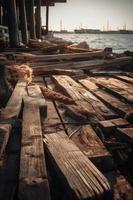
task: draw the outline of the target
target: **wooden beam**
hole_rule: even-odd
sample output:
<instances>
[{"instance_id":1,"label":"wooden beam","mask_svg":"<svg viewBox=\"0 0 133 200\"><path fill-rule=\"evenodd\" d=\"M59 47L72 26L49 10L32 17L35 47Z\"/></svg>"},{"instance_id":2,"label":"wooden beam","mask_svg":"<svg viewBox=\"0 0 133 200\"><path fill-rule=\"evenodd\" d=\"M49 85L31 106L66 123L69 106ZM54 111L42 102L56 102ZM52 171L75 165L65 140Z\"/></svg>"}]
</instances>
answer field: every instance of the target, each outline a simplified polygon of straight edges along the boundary
<instances>
[{"instance_id":1,"label":"wooden beam","mask_svg":"<svg viewBox=\"0 0 133 200\"><path fill-rule=\"evenodd\" d=\"M117 131L118 129L117 133L119 140L122 140L132 145L133 147L133 128L118 128Z\"/></svg>"},{"instance_id":2,"label":"wooden beam","mask_svg":"<svg viewBox=\"0 0 133 200\"><path fill-rule=\"evenodd\" d=\"M38 105L30 102L28 97L24 97L24 101L23 122L21 148L20 166L19 185L18 196L20 200L25 199L30 200L32 196L32 200L38 200L38 196L40 200L50 200L50 194L48 181L46 167L44 151L43 146L42 134L40 117L39 108L39 103Z\"/></svg>"},{"instance_id":3,"label":"wooden beam","mask_svg":"<svg viewBox=\"0 0 133 200\"><path fill-rule=\"evenodd\" d=\"M113 110L118 114L123 117L124 115L125 117L126 113L132 110L132 106L121 101L111 95L110 95L106 92L98 88L98 86L94 83L96 83L96 79L94 78L90 79L92 78L86 78L88 79L83 79L79 81L81 83L99 99L106 105Z\"/></svg>"},{"instance_id":4,"label":"wooden beam","mask_svg":"<svg viewBox=\"0 0 133 200\"><path fill-rule=\"evenodd\" d=\"M100 120L104 119L105 118L107 119L112 118L116 115L113 113L100 101L92 94L84 88L79 84L74 81L74 80L67 76L53 76L53 79L58 86L64 90L67 95L68 95L74 100L76 104L80 105L82 108L82 106L90 112L90 113L95 114L92 118L97 118ZM90 116L91 118L91 115Z\"/></svg>"},{"instance_id":5,"label":"wooden beam","mask_svg":"<svg viewBox=\"0 0 133 200\"><path fill-rule=\"evenodd\" d=\"M19 80L9 100L5 108L1 111L0 116L0 120L2 121L7 119L18 118L19 115L21 110L22 102L22 98L24 94L25 96L25 92L26 82L24 81Z\"/></svg>"},{"instance_id":6,"label":"wooden beam","mask_svg":"<svg viewBox=\"0 0 133 200\"><path fill-rule=\"evenodd\" d=\"M78 199L76 200L94 199L98 197L102 199L106 198L107 200L111 193L111 191L110 186L107 180L101 173L91 162L68 137L68 136L62 133L54 133L52 134L46 134L44 140L45 144L45 148L47 152L52 165L58 176L61 182L63 187L65 187L65 191L66 191L69 198L67 199Z\"/></svg>"},{"instance_id":7,"label":"wooden beam","mask_svg":"<svg viewBox=\"0 0 133 200\"><path fill-rule=\"evenodd\" d=\"M20 15L21 19L20 22L21 26L22 40L25 45L29 44L28 43L28 33L27 20L26 9L25 4L25 0L22 0L20 1L19 2Z\"/></svg>"},{"instance_id":8,"label":"wooden beam","mask_svg":"<svg viewBox=\"0 0 133 200\"><path fill-rule=\"evenodd\" d=\"M107 135L107 138L110 134L114 133L115 130L116 132L116 128L125 127L129 125L129 122L122 118L116 118L118 119L114 119L102 121L99 122L99 125L106 137Z\"/></svg>"},{"instance_id":9,"label":"wooden beam","mask_svg":"<svg viewBox=\"0 0 133 200\"><path fill-rule=\"evenodd\" d=\"M41 0L39 0L37 1L36 14L36 35L38 39L41 39Z\"/></svg>"},{"instance_id":10,"label":"wooden beam","mask_svg":"<svg viewBox=\"0 0 133 200\"><path fill-rule=\"evenodd\" d=\"M125 101L132 104L133 102L133 86L131 84L125 83L122 81L112 78L108 77L109 78L97 78L97 84L100 88L104 88L109 92L112 94L114 94L116 97L124 99Z\"/></svg>"},{"instance_id":11,"label":"wooden beam","mask_svg":"<svg viewBox=\"0 0 133 200\"><path fill-rule=\"evenodd\" d=\"M19 46L19 36L18 21L17 17L16 4L16 0L7 0L6 3L7 10L8 22L9 33L10 39L10 45L11 47L15 47Z\"/></svg>"},{"instance_id":12,"label":"wooden beam","mask_svg":"<svg viewBox=\"0 0 133 200\"><path fill-rule=\"evenodd\" d=\"M36 33L35 26L35 22L34 7L34 0L30 0L29 2L28 0L28 10L29 14L28 12L29 18L29 24L30 38L32 39L36 39Z\"/></svg>"},{"instance_id":13,"label":"wooden beam","mask_svg":"<svg viewBox=\"0 0 133 200\"><path fill-rule=\"evenodd\" d=\"M46 35L48 35L49 27L49 6L46 6Z\"/></svg>"}]
</instances>

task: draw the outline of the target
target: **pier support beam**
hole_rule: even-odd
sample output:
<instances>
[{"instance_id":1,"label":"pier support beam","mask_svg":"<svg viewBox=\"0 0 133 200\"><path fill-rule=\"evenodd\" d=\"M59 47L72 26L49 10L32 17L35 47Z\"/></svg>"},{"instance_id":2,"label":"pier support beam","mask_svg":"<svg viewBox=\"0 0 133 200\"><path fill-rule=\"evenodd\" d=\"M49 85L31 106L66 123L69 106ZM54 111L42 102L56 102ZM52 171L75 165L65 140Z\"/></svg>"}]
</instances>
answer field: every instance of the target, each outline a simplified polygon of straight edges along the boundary
<instances>
[{"instance_id":1,"label":"pier support beam","mask_svg":"<svg viewBox=\"0 0 133 200\"><path fill-rule=\"evenodd\" d=\"M2 6L0 4L0 25L2 25L2 21L3 13Z\"/></svg>"},{"instance_id":2,"label":"pier support beam","mask_svg":"<svg viewBox=\"0 0 133 200\"><path fill-rule=\"evenodd\" d=\"M36 33L35 26L35 22L34 7L34 0L30 0L28 3L29 18L29 24L30 38L32 39L36 39Z\"/></svg>"},{"instance_id":3,"label":"pier support beam","mask_svg":"<svg viewBox=\"0 0 133 200\"><path fill-rule=\"evenodd\" d=\"M41 0L38 0L37 2L36 15L36 34L38 39L41 39Z\"/></svg>"},{"instance_id":4,"label":"pier support beam","mask_svg":"<svg viewBox=\"0 0 133 200\"><path fill-rule=\"evenodd\" d=\"M48 35L49 25L49 6L46 6L46 35Z\"/></svg>"},{"instance_id":5,"label":"pier support beam","mask_svg":"<svg viewBox=\"0 0 133 200\"><path fill-rule=\"evenodd\" d=\"M21 0L19 3L20 15L21 19L20 24L22 36L22 40L25 45L29 44L28 43L28 33L27 22L26 9L25 4L25 0Z\"/></svg>"},{"instance_id":6,"label":"pier support beam","mask_svg":"<svg viewBox=\"0 0 133 200\"><path fill-rule=\"evenodd\" d=\"M19 46L19 38L18 23L17 15L16 6L16 0L7 0L6 3L7 10L8 22L9 33L10 41L10 45L11 47L15 47Z\"/></svg>"}]
</instances>

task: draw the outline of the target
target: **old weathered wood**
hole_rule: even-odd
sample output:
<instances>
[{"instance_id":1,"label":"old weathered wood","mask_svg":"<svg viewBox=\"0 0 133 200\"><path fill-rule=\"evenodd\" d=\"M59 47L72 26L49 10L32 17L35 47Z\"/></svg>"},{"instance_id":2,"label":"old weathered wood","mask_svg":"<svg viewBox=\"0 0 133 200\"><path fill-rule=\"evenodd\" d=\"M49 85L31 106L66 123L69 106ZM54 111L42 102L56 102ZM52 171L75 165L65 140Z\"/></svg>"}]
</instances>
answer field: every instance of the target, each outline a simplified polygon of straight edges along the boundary
<instances>
[{"instance_id":1,"label":"old weathered wood","mask_svg":"<svg viewBox=\"0 0 133 200\"><path fill-rule=\"evenodd\" d=\"M85 89L79 84L69 77L67 76L53 76L53 78L57 85L65 91L77 104L86 109L91 113L91 112L96 114L96 115L101 121L103 117L107 119L112 118L116 115L108 109L102 102L98 100L95 96Z\"/></svg>"},{"instance_id":2,"label":"old weathered wood","mask_svg":"<svg viewBox=\"0 0 133 200\"><path fill-rule=\"evenodd\" d=\"M111 133L115 133L113 132L117 129L115 128L121 127L125 127L129 125L129 122L126 120L122 118L116 118L118 119L114 119L102 121L99 122L99 125L102 130L105 134L106 135L110 134Z\"/></svg>"},{"instance_id":3,"label":"old weathered wood","mask_svg":"<svg viewBox=\"0 0 133 200\"><path fill-rule=\"evenodd\" d=\"M80 82L81 83L89 90L98 98L103 102L109 107L113 110L117 112L117 114L122 115L120 116L125 116L126 113L132 110L132 106L129 106L131 105L125 103L110 95L106 92L98 88L98 86L94 83L92 79L84 79L80 80Z\"/></svg>"},{"instance_id":4,"label":"old weathered wood","mask_svg":"<svg viewBox=\"0 0 133 200\"><path fill-rule=\"evenodd\" d=\"M128 83L133 84L133 78L125 75L116 75L118 76L113 76L116 78L123 81Z\"/></svg>"},{"instance_id":5,"label":"old weathered wood","mask_svg":"<svg viewBox=\"0 0 133 200\"><path fill-rule=\"evenodd\" d=\"M45 135L45 140L44 138L45 146L45 147L48 153L49 158L58 176L68 195L69 199L92 199L96 197L103 199L106 198L110 198L110 188L109 184L107 180L96 168L91 162L65 134L61 133L49 134Z\"/></svg>"},{"instance_id":6,"label":"old weathered wood","mask_svg":"<svg viewBox=\"0 0 133 200\"><path fill-rule=\"evenodd\" d=\"M56 133L64 130L63 125L62 126L61 121L54 105L53 101L48 100L46 101L47 109L47 115L45 117L41 118L42 126L43 134L55 133L56 131ZM33 83L34 83L38 84L42 86L47 86L44 83L43 78L41 77L34 77L33 79Z\"/></svg>"},{"instance_id":7,"label":"old weathered wood","mask_svg":"<svg viewBox=\"0 0 133 200\"><path fill-rule=\"evenodd\" d=\"M82 59L86 60L84 59L88 59L92 57L99 57L103 56L103 53L105 52L101 51L97 51L99 52L95 52L79 53L72 53L64 54L48 55L37 55L39 56L33 55L15 55L15 56L17 60L24 59L26 58L29 62L34 62L32 61L37 62L52 61L56 60L60 61L61 60L71 60L78 59L78 60Z\"/></svg>"},{"instance_id":8,"label":"old weathered wood","mask_svg":"<svg viewBox=\"0 0 133 200\"><path fill-rule=\"evenodd\" d=\"M66 116L62 107L59 103L55 101L56 109L57 107L60 116L68 135L84 154L100 169L104 171L112 170L114 167L114 163L111 155L107 150L97 135L93 128L89 125L86 126L81 124L85 122L82 120L78 121L80 123L78 124L77 124L77 120L70 117ZM50 89L54 89L50 79L46 78L48 79L44 79L47 81L47 84ZM88 122L89 124L89 119Z\"/></svg>"},{"instance_id":9,"label":"old weathered wood","mask_svg":"<svg viewBox=\"0 0 133 200\"><path fill-rule=\"evenodd\" d=\"M123 83L125 82L112 78L97 78L97 85L102 88L104 88L109 92L113 94L118 97L123 98L126 102L131 103L133 103L133 85L127 84L129 83Z\"/></svg>"},{"instance_id":10,"label":"old weathered wood","mask_svg":"<svg viewBox=\"0 0 133 200\"><path fill-rule=\"evenodd\" d=\"M1 111L0 116L0 120L2 120L14 118L18 118L19 115L21 110L22 104L22 98L25 94L25 92L26 82L24 81L19 80L9 100L5 108Z\"/></svg>"},{"instance_id":11,"label":"old weathered wood","mask_svg":"<svg viewBox=\"0 0 133 200\"><path fill-rule=\"evenodd\" d=\"M39 199L42 200L46 199L50 199L50 196L49 187L46 169L45 157L43 147L42 134L40 118L39 110L39 106L35 104L31 104L25 97L24 101L23 122L22 134L21 149L20 166L19 185L18 196L20 200L25 199L30 200L31 198L35 200Z\"/></svg>"},{"instance_id":12,"label":"old weathered wood","mask_svg":"<svg viewBox=\"0 0 133 200\"><path fill-rule=\"evenodd\" d=\"M115 66L122 66L128 64L130 64L132 61L132 57L124 57L115 59L111 60L108 60L98 59L86 61L74 62L63 63L63 64L61 63L53 65L49 65L49 67L54 69L59 68L59 69L63 68L70 69L84 69L82 70L88 69L88 70L96 68L96 69L110 67L112 68L113 66L117 67ZM43 70L44 66L42 63L38 64L38 69L41 70L39 69Z\"/></svg>"},{"instance_id":13,"label":"old weathered wood","mask_svg":"<svg viewBox=\"0 0 133 200\"><path fill-rule=\"evenodd\" d=\"M116 130L118 130L117 134L119 138L120 139L121 139L129 143L133 146L133 128L119 128Z\"/></svg>"},{"instance_id":14,"label":"old weathered wood","mask_svg":"<svg viewBox=\"0 0 133 200\"><path fill-rule=\"evenodd\" d=\"M30 104L37 105L39 106L41 115L44 116L46 116L47 108L46 102L44 97L39 87L39 85L31 85L33 86L28 86L27 88L28 96L27 100Z\"/></svg>"},{"instance_id":15,"label":"old weathered wood","mask_svg":"<svg viewBox=\"0 0 133 200\"><path fill-rule=\"evenodd\" d=\"M43 71L41 70L39 70L35 68L33 68L33 74L36 75L68 75L72 76L79 75L83 75L84 74L83 70L78 70L64 69L57 69L59 68L52 70L54 69L50 69L49 67L45 68L44 67Z\"/></svg>"},{"instance_id":16,"label":"old weathered wood","mask_svg":"<svg viewBox=\"0 0 133 200\"><path fill-rule=\"evenodd\" d=\"M9 133L8 132L5 136L5 140L3 144L2 153L0 160L0 199L5 200L14 200L18 182L19 165L20 147L20 126L19 128L17 123L17 128L15 125L12 129L9 137ZM8 126L10 125L7 125L7 132L8 130ZM2 127L4 125L3 123ZM9 140L7 139L9 138ZM6 124L5 125L6 127ZM8 140L8 143L7 141Z\"/></svg>"},{"instance_id":17,"label":"old weathered wood","mask_svg":"<svg viewBox=\"0 0 133 200\"><path fill-rule=\"evenodd\" d=\"M0 159L2 155L5 151L6 146L9 138L11 129L11 125L7 124L0 124Z\"/></svg>"}]
</instances>

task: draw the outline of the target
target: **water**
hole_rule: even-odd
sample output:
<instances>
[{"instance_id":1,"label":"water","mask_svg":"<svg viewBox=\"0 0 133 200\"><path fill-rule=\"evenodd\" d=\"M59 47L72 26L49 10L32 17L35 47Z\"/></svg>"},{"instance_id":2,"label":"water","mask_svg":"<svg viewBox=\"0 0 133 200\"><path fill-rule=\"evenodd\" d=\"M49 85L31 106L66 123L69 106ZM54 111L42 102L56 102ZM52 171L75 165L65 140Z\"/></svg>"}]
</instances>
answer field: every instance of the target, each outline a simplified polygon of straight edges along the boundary
<instances>
[{"instance_id":1,"label":"water","mask_svg":"<svg viewBox=\"0 0 133 200\"><path fill-rule=\"evenodd\" d=\"M106 47L112 47L114 52L116 52L120 53L127 50L132 51L133 51L133 34L73 34L75 33L70 34L66 33L68 34L62 33L64 34L57 33L53 35L56 37L59 37L65 39L65 40L69 40L73 42L79 42L86 41L92 49L93 48L102 48L102 49Z\"/></svg>"}]
</instances>

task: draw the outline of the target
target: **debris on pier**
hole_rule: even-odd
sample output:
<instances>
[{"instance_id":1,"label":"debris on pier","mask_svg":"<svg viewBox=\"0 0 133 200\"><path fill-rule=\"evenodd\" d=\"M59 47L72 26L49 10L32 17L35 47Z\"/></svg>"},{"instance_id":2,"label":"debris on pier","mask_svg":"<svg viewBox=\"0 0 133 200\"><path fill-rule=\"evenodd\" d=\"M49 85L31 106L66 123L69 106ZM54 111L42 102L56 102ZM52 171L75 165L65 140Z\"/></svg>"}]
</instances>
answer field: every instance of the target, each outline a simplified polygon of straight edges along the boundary
<instances>
[{"instance_id":1,"label":"debris on pier","mask_svg":"<svg viewBox=\"0 0 133 200\"><path fill-rule=\"evenodd\" d=\"M61 200L126 200L133 200L133 122L132 118L133 114L133 52L126 52L121 54L117 54L113 52L112 48L98 49L93 49L85 42L77 44L52 37L48 37L48 20L49 6L53 6L58 2L67 2L64 0L40 1L28 0L17 1L15 0L8 0L5 5L5 0L0 2L2 9L6 6L7 15L9 23L8 25L10 36L10 46L0 40L1 47L0 60L0 200ZM46 7L46 22L45 39L42 41L40 14L41 4ZM18 26L18 19L16 8L19 8L20 19L20 27L22 34L22 41L24 45L20 47L18 36L19 31ZM29 16L26 15L27 9ZM36 9L36 18L34 13Z\"/></svg>"}]
</instances>

